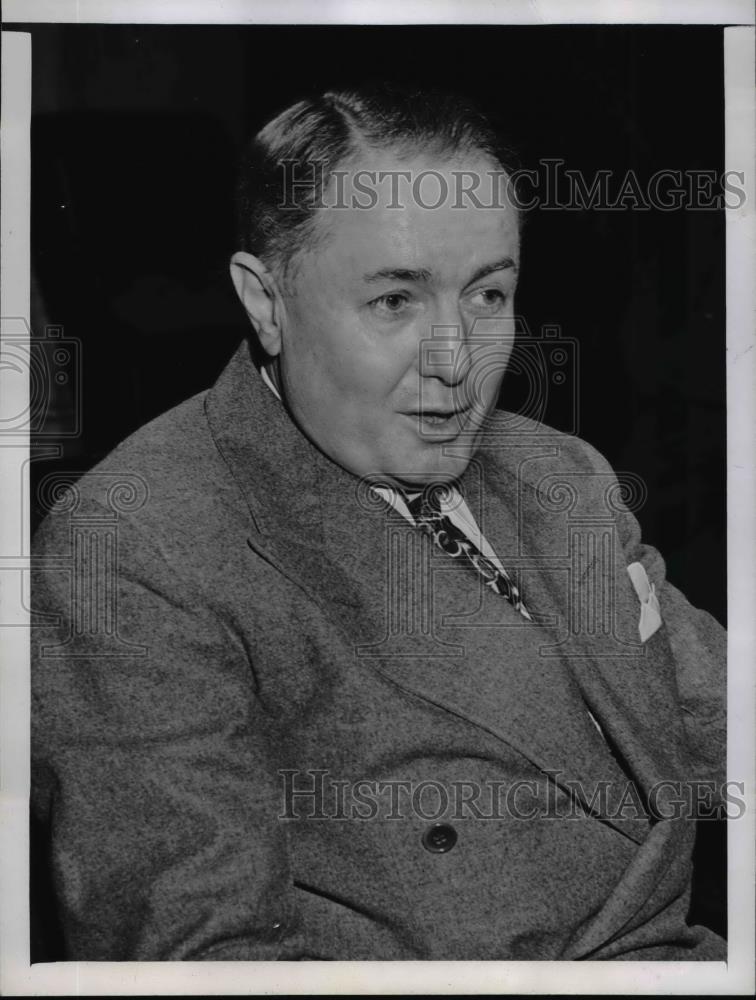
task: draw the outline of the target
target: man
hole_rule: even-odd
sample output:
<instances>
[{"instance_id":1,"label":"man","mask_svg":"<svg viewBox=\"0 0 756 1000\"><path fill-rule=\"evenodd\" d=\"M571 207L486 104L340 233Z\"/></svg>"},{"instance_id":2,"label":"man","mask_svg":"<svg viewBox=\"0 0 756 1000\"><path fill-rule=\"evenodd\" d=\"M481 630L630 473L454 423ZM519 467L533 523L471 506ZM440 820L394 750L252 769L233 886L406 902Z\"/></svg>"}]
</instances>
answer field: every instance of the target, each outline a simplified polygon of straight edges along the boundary
<instances>
[{"instance_id":1,"label":"man","mask_svg":"<svg viewBox=\"0 0 756 1000\"><path fill-rule=\"evenodd\" d=\"M720 627L665 581L662 557L645 545L608 464L584 442L494 408L512 347L520 240L512 177L496 138L478 114L455 99L336 93L294 105L265 127L250 146L240 185L240 247L231 260L231 276L263 355L259 372L245 341L213 387L144 427L66 492L39 532L34 597L34 807L51 830L52 866L68 954L71 959L723 959L725 943L704 928L687 926L696 789L721 790L724 775L724 641Z\"/></svg>"}]
</instances>

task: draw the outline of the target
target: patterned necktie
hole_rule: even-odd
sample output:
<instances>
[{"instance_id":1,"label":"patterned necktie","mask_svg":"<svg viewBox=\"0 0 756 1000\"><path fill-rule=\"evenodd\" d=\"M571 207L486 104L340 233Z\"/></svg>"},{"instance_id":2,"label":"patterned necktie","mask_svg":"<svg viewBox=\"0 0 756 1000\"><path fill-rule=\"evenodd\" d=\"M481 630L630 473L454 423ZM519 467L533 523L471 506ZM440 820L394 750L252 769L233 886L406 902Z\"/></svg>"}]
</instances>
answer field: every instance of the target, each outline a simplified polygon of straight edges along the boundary
<instances>
[{"instance_id":1,"label":"patterned necktie","mask_svg":"<svg viewBox=\"0 0 756 1000\"><path fill-rule=\"evenodd\" d=\"M522 602L518 589L506 572L497 568L495 564L483 554L467 535L440 509L441 494L449 491L444 487L431 487L411 499L404 497L409 510L418 526L432 537L434 543L446 553L455 558L464 557L482 578L486 586L502 596L528 621L532 621L532 617Z\"/></svg>"}]
</instances>

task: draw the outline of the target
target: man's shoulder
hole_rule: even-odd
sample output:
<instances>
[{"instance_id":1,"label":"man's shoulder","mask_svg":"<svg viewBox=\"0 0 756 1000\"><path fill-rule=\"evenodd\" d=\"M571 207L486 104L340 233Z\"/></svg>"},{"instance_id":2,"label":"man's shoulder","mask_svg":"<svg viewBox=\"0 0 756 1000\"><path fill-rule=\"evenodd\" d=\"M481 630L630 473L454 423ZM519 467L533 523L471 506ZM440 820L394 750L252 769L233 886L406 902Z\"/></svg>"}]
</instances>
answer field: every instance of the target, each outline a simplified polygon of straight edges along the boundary
<instances>
[{"instance_id":1,"label":"man's shoulder","mask_svg":"<svg viewBox=\"0 0 756 1000\"><path fill-rule=\"evenodd\" d=\"M162 470L171 473L192 459L197 450L202 448L203 440L206 436L206 420L204 414L204 405L207 394L205 390L164 411L141 426L120 442L93 468L90 472L114 471L119 464L153 469L157 475Z\"/></svg>"},{"instance_id":2,"label":"man's shoulder","mask_svg":"<svg viewBox=\"0 0 756 1000\"><path fill-rule=\"evenodd\" d=\"M118 522L120 530L130 529L148 540L162 536L201 535L211 521L211 513L222 507L240 507L238 490L215 445L205 414L206 390L186 400L151 420L131 434L81 477L65 476L53 494L49 512L35 538L36 547L43 545L73 520L82 521L88 518L106 517Z\"/></svg>"},{"instance_id":3,"label":"man's shoulder","mask_svg":"<svg viewBox=\"0 0 756 1000\"><path fill-rule=\"evenodd\" d=\"M206 478L207 463L217 461L204 412L204 403L207 393L203 392L186 400L149 421L127 437L85 474L77 484L81 493L87 496L98 493L104 480L122 477L126 480L143 478L146 489L154 496L166 491L174 492L186 483Z\"/></svg>"},{"instance_id":4,"label":"man's shoulder","mask_svg":"<svg viewBox=\"0 0 756 1000\"><path fill-rule=\"evenodd\" d=\"M614 475L611 464L598 449L576 434L556 429L544 423L522 415L498 409L493 416L481 450L501 473L516 476L521 481L536 487L546 471L550 478L562 474L608 476Z\"/></svg>"}]
</instances>

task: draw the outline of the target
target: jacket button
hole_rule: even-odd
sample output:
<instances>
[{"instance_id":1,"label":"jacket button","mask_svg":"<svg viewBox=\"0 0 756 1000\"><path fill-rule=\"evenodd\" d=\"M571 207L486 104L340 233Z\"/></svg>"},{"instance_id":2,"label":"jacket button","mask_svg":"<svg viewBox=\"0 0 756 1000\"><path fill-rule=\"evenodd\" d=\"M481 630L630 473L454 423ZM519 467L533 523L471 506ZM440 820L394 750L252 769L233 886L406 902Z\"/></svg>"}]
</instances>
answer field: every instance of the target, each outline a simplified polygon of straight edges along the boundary
<instances>
[{"instance_id":1,"label":"jacket button","mask_svg":"<svg viewBox=\"0 0 756 1000\"><path fill-rule=\"evenodd\" d=\"M451 850L456 844L458 837L456 830L450 825L444 824L435 824L427 829L422 837L422 843L426 850L433 853L445 853Z\"/></svg>"}]
</instances>

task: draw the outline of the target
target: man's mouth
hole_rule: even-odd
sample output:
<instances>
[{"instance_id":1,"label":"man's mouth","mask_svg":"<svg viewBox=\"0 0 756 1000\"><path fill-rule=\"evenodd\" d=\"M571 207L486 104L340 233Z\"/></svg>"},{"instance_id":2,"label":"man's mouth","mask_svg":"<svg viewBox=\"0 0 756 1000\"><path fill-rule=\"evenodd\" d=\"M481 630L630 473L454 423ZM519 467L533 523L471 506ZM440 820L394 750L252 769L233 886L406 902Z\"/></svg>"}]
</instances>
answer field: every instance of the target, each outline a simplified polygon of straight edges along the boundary
<instances>
[{"instance_id":1,"label":"man's mouth","mask_svg":"<svg viewBox=\"0 0 756 1000\"><path fill-rule=\"evenodd\" d=\"M418 414L422 422L432 425L438 425L443 424L460 415L461 411L429 411Z\"/></svg>"},{"instance_id":2,"label":"man's mouth","mask_svg":"<svg viewBox=\"0 0 756 1000\"><path fill-rule=\"evenodd\" d=\"M459 429L464 418L470 408L456 409L441 409L425 408L421 410L408 412L405 414L418 422L423 427L439 430L447 430L451 428Z\"/></svg>"}]
</instances>

